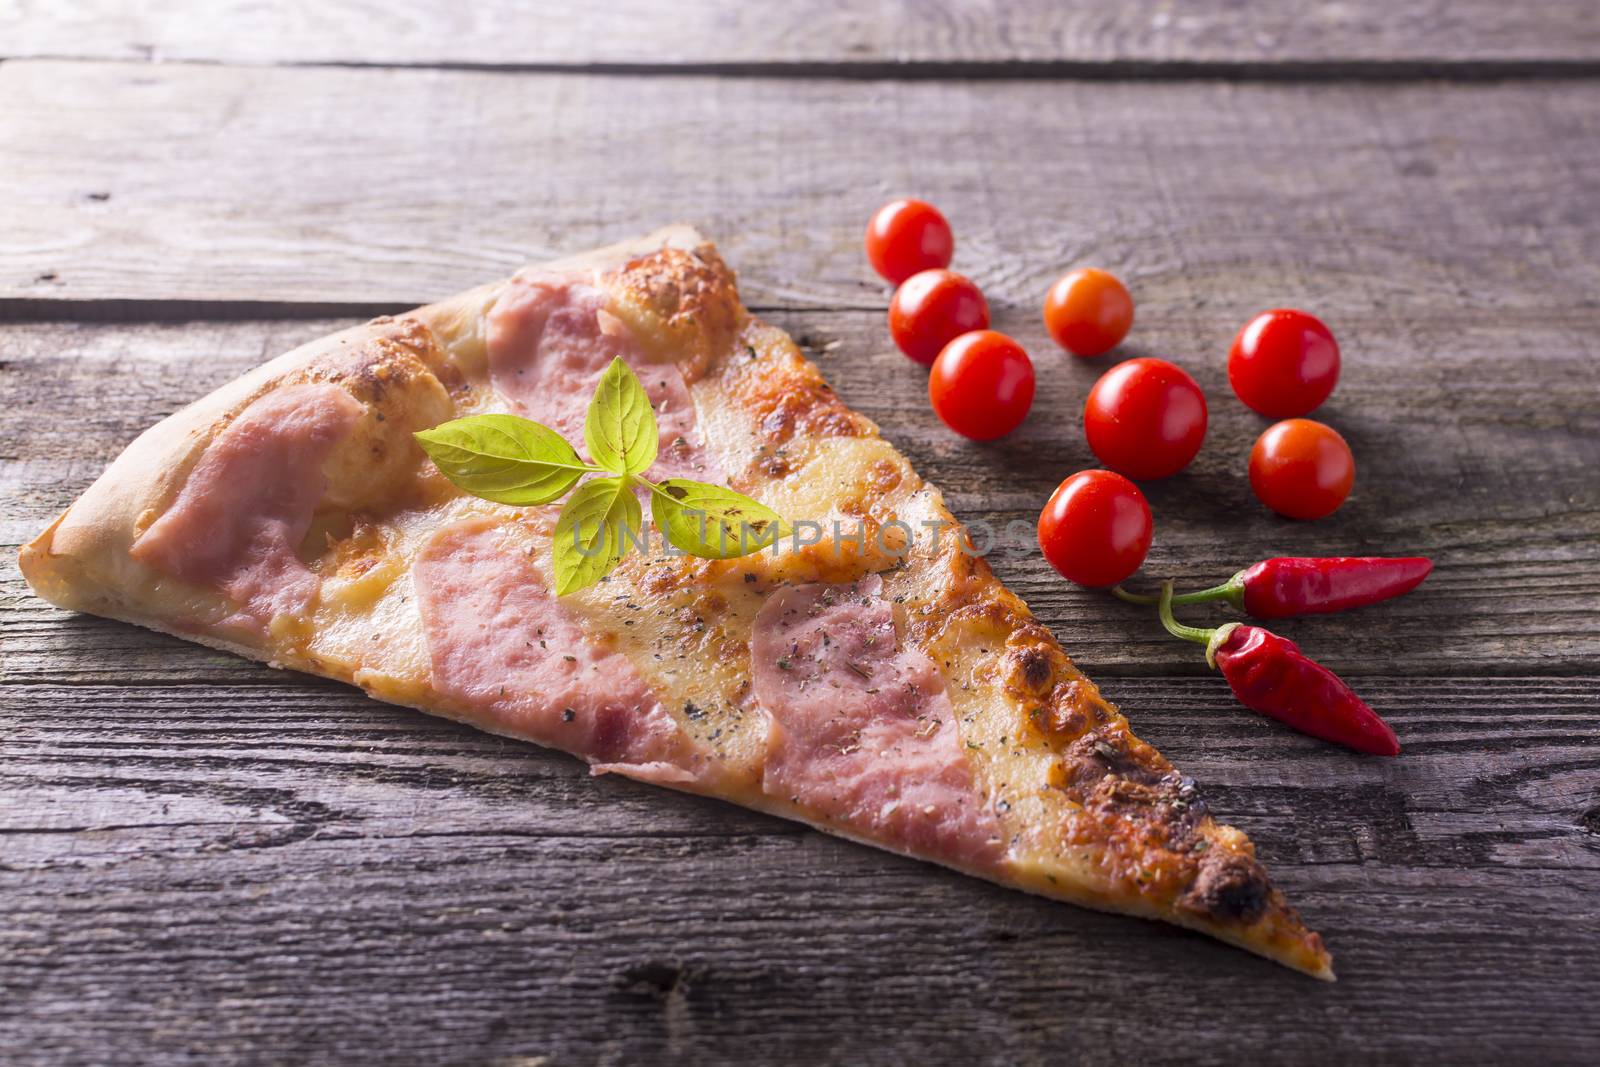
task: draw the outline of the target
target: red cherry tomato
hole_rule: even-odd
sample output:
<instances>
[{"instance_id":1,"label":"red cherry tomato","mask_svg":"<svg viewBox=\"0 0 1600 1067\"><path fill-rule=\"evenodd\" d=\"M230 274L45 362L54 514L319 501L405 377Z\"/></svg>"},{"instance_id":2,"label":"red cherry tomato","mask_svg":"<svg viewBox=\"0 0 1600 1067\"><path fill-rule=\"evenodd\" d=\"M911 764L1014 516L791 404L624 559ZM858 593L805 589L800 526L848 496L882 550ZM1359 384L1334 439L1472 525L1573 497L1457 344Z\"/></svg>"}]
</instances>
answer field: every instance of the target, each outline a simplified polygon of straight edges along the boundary
<instances>
[{"instance_id":1,"label":"red cherry tomato","mask_svg":"<svg viewBox=\"0 0 1600 1067\"><path fill-rule=\"evenodd\" d=\"M987 328L989 324L989 309L981 292L969 279L957 273L941 269L918 272L900 285L890 302L888 320L891 333L896 344L910 359L924 365L931 365L942 349L961 334Z\"/></svg>"},{"instance_id":2,"label":"red cherry tomato","mask_svg":"<svg viewBox=\"0 0 1600 1067\"><path fill-rule=\"evenodd\" d=\"M1340 370L1340 348L1329 330L1319 319L1296 309L1274 309L1256 316L1239 332L1231 347L1228 364L1229 381L1239 400L1261 415L1278 419L1308 414L1325 401L1336 385Z\"/></svg>"},{"instance_id":3,"label":"red cherry tomato","mask_svg":"<svg viewBox=\"0 0 1600 1067\"><path fill-rule=\"evenodd\" d=\"M1169 362L1151 358L1138 358L1118 364L1101 376L1088 395L1084 416L1085 432L1092 451L1106 466L1138 480L1159 479L1176 473L1188 465L1199 450L1207 429L1208 414L1204 394L1188 374Z\"/></svg>"},{"instance_id":4,"label":"red cherry tomato","mask_svg":"<svg viewBox=\"0 0 1600 1067\"><path fill-rule=\"evenodd\" d=\"M1065 578L1088 587L1114 586L1130 577L1144 561L1152 540L1153 524L1150 508L1139 488L1122 475L1103 470L1087 470L1072 475L1061 483L1039 515L1038 534L1041 550L1053 567Z\"/></svg>"},{"instance_id":5,"label":"red cherry tomato","mask_svg":"<svg viewBox=\"0 0 1600 1067\"><path fill-rule=\"evenodd\" d=\"M1116 277L1102 270L1087 268L1064 275L1049 290L1044 307L1044 320L1048 330L1059 345L1076 356L1087 358L1099 355L1116 346L1128 333L1134 318L1134 304L1126 288Z\"/></svg>"},{"instance_id":6,"label":"red cherry tomato","mask_svg":"<svg viewBox=\"0 0 1600 1067\"><path fill-rule=\"evenodd\" d=\"M1336 510L1346 500L1355 479L1355 462L1347 442L1331 427L1313 420L1296 418L1283 421L1268 428L1256 441L1249 459L1249 480L1258 499L1270 509L1287 517L1304 520L1320 519Z\"/></svg>"},{"instance_id":7,"label":"red cherry tomato","mask_svg":"<svg viewBox=\"0 0 1600 1067\"><path fill-rule=\"evenodd\" d=\"M929 379L929 398L936 414L949 428L973 440L992 440L1017 429L1027 415L1036 389L1032 364L1024 349L1008 336L988 329L963 334L945 347L934 362Z\"/></svg>"},{"instance_id":8,"label":"red cherry tomato","mask_svg":"<svg viewBox=\"0 0 1600 1067\"><path fill-rule=\"evenodd\" d=\"M878 210L869 222L865 237L866 253L874 269L889 282L897 285L919 271L947 267L953 256L954 240L949 224L936 208L921 200L905 199L891 202Z\"/></svg>"}]
</instances>

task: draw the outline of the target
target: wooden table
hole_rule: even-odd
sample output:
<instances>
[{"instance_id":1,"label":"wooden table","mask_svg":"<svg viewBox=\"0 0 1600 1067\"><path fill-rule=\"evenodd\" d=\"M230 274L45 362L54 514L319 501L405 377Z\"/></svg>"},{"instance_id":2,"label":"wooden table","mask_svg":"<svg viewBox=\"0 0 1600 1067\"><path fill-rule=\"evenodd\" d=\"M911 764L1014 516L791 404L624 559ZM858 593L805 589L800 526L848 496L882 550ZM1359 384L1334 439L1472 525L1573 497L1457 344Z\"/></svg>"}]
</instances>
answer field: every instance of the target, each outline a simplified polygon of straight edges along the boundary
<instances>
[{"instance_id":1,"label":"wooden table","mask_svg":"<svg viewBox=\"0 0 1600 1067\"><path fill-rule=\"evenodd\" d=\"M1600 23L1589 0L1284 4L1254 15L1227 1L673 3L307 3L286 14L255 4L12 3L0 3L0 917L0 1049L15 1063L443 1062L516 1064L669 1063L1585 1062L1600 1054ZM1036 311L1046 284L1069 265L1100 264L1130 282L1139 318L1125 352L1174 358L1209 391L1212 433L1189 472L1148 488L1158 525L1147 573L1198 584L1267 554L1430 553L1439 567L1419 593L1389 607L1282 628L1359 687L1398 729L1407 751L1394 762L1351 757L1239 711L1189 647L1162 637L1143 613L1063 584L1036 557L995 564L1143 734L1204 784L1214 810L1250 833L1277 880L1330 943L1342 981L1326 987L1196 935L1036 900L718 804L585 773L577 762L139 630L49 609L22 585L13 555L141 429L266 357L341 325L450 293L517 266L682 219L718 238L752 306L789 331L968 519L1030 519L1061 476L1090 465L1076 413L1101 364L1070 361L1047 344ZM992 447L957 441L927 412L920 375L892 350L858 236L872 208L903 192L935 199L956 225L957 259L1040 363L1040 395L1026 428ZM1247 316L1276 304L1314 309L1341 338L1346 372L1323 416L1349 437L1361 465L1355 496L1333 519L1305 526L1271 518L1250 499L1243 462L1261 425L1227 390L1223 353Z\"/></svg>"}]
</instances>

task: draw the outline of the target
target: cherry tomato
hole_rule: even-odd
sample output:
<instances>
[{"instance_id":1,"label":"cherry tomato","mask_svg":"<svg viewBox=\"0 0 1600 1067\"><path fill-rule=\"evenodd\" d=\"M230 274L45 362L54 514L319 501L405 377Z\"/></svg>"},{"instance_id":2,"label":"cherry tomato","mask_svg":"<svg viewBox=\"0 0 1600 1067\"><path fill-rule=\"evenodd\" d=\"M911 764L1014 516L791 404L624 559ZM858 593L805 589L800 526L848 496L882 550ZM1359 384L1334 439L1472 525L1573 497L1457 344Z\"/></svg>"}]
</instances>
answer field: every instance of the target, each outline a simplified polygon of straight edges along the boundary
<instances>
[{"instance_id":1,"label":"cherry tomato","mask_svg":"<svg viewBox=\"0 0 1600 1067\"><path fill-rule=\"evenodd\" d=\"M1044 306L1044 320L1049 332L1059 345L1076 356L1087 358L1102 354L1117 345L1128 333L1134 318L1134 305L1126 288L1114 275L1098 269L1086 268L1066 274L1056 282L1048 292Z\"/></svg>"},{"instance_id":2,"label":"cherry tomato","mask_svg":"<svg viewBox=\"0 0 1600 1067\"><path fill-rule=\"evenodd\" d=\"M962 333L988 328L989 310L983 294L968 278L942 268L918 272L901 284L891 299L888 315L889 327L895 342L905 355L917 363L931 365L942 349Z\"/></svg>"},{"instance_id":3,"label":"cherry tomato","mask_svg":"<svg viewBox=\"0 0 1600 1067\"><path fill-rule=\"evenodd\" d=\"M1280 419L1308 414L1325 401L1337 384L1340 368L1340 348L1329 330L1319 319L1296 309L1274 309L1256 316L1239 332L1231 347L1228 364L1229 382L1242 403L1263 416Z\"/></svg>"},{"instance_id":4,"label":"cherry tomato","mask_svg":"<svg viewBox=\"0 0 1600 1067\"><path fill-rule=\"evenodd\" d=\"M904 199L891 202L878 210L869 222L865 237L866 253L874 269L889 282L897 285L919 271L947 267L953 256L954 241L950 225L935 207L921 200Z\"/></svg>"},{"instance_id":5,"label":"cherry tomato","mask_svg":"<svg viewBox=\"0 0 1600 1067\"><path fill-rule=\"evenodd\" d=\"M1144 561L1152 540L1153 524L1150 508L1138 487L1121 475L1103 469L1076 472L1061 483L1039 515L1038 534L1041 550L1053 567L1065 578L1088 587L1114 586L1130 577Z\"/></svg>"},{"instance_id":6,"label":"cherry tomato","mask_svg":"<svg viewBox=\"0 0 1600 1067\"><path fill-rule=\"evenodd\" d=\"M935 412L949 428L973 440L992 440L1017 429L1027 415L1036 389L1032 364L1024 349L1010 337L988 329L962 334L946 346L936 358L929 377L929 398Z\"/></svg>"},{"instance_id":7,"label":"cherry tomato","mask_svg":"<svg viewBox=\"0 0 1600 1067\"><path fill-rule=\"evenodd\" d=\"M1197 454L1206 433L1208 414L1204 394L1188 374L1169 362L1152 358L1137 358L1121 363L1104 373L1088 394L1084 415L1085 433L1092 452L1107 466L1137 480L1161 479L1184 469Z\"/></svg>"},{"instance_id":8,"label":"cherry tomato","mask_svg":"<svg viewBox=\"0 0 1600 1067\"><path fill-rule=\"evenodd\" d=\"M1262 433L1253 447L1249 462L1250 483L1258 499L1272 510L1291 519L1314 520L1332 513L1346 500L1355 479L1355 463L1347 442L1331 427L1313 420L1297 418L1278 422Z\"/></svg>"}]
</instances>

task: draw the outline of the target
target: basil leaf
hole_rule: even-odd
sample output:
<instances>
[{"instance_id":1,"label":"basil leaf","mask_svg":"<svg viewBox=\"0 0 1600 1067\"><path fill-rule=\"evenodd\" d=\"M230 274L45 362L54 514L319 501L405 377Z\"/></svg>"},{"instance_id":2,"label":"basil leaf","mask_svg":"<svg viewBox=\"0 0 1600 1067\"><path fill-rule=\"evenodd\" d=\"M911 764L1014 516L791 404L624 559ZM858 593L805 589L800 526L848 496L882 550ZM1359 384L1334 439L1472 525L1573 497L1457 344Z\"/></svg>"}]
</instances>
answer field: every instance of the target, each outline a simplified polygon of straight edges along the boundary
<instances>
[{"instance_id":1,"label":"basil leaf","mask_svg":"<svg viewBox=\"0 0 1600 1067\"><path fill-rule=\"evenodd\" d=\"M611 572L625 555L628 545L644 537L641 505L626 479L619 477L591 479L573 493L559 514L553 538L553 560L557 595L562 596L593 584Z\"/></svg>"},{"instance_id":2,"label":"basil leaf","mask_svg":"<svg viewBox=\"0 0 1600 1067\"><path fill-rule=\"evenodd\" d=\"M673 478L662 481L651 496L652 517L669 542L684 552L701 558L728 559L748 555L774 543L783 533L782 519L775 511L752 499L727 488L686 479Z\"/></svg>"},{"instance_id":3,"label":"basil leaf","mask_svg":"<svg viewBox=\"0 0 1600 1067\"><path fill-rule=\"evenodd\" d=\"M456 419L413 435L441 472L457 487L470 494L496 502L520 506L546 504L562 497L587 469L574 449L556 432L540 424L509 414L486 414Z\"/></svg>"},{"instance_id":4,"label":"basil leaf","mask_svg":"<svg viewBox=\"0 0 1600 1067\"><path fill-rule=\"evenodd\" d=\"M619 357L615 357L600 379L588 410L584 428L585 439L589 452L595 463L618 474L639 474L647 470L656 460L659 441L657 422L648 397L636 376Z\"/></svg>"}]
</instances>

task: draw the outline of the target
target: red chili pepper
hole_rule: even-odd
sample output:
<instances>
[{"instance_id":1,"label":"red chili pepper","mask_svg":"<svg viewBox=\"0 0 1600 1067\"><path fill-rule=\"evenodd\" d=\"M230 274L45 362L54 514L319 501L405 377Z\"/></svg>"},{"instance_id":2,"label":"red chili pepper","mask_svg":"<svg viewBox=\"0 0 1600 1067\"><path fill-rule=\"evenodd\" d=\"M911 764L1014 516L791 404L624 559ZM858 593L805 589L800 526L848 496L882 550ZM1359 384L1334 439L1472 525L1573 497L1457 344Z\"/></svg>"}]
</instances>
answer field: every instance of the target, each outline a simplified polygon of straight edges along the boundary
<instances>
[{"instance_id":1,"label":"red chili pepper","mask_svg":"<svg viewBox=\"0 0 1600 1067\"><path fill-rule=\"evenodd\" d=\"M1206 645L1207 662L1221 671L1238 700L1250 709L1280 721L1302 732L1370 755L1397 756L1401 747L1392 729L1334 673L1305 656L1294 642L1256 626L1233 623L1211 630L1181 625L1172 617L1172 582L1164 583L1158 606L1163 625L1175 636Z\"/></svg>"},{"instance_id":2,"label":"red chili pepper","mask_svg":"<svg viewBox=\"0 0 1600 1067\"><path fill-rule=\"evenodd\" d=\"M1173 605L1187 605L1223 600L1257 618L1283 618L1301 615L1332 613L1357 608L1402 595L1417 587L1431 573L1432 563L1427 557L1341 557L1323 558L1282 557L1265 560L1233 575L1226 583L1208 589L1173 596ZM1153 604L1158 598L1129 593L1119 588L1113 591L1124 601Z\"/></svg>"}]
</instances>

